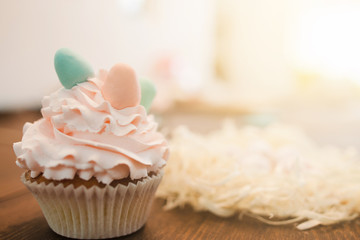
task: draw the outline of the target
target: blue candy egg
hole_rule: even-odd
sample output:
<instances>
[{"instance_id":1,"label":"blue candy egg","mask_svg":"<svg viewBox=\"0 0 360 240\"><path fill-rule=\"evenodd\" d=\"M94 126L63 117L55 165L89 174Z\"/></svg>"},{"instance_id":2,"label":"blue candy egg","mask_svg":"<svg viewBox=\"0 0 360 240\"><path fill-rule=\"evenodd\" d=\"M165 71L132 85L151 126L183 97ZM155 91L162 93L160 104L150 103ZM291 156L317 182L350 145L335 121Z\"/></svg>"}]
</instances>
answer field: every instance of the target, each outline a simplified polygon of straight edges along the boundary
<instances>
[{"instance_id":1,"label":"blue candy egg","mask_svg":"<svg viewBox=\"0 0 360 240\"><path fill-rule=\"evenodd\" d=\"M94 72L91 66L82 58L78 55L73 52L69 49L66 48L62 48L57 51L55 55L54 60L55 69L61 83L66 89L70 89L77 84L87 81L88 78L94 76Z\"/></svg>"},{"instance_id":2,"label":"blue candy egg","mask_svg":"<svg viewBox=\"0 0 360 240\"><path fill-rule=\"evenodd\" d=\"M150 108L153 100L155 98L156 92L156 88L154 84L150 81L145 79L139 79L140 84L141 88L141 100L140 104L144 106L147 111L149 111Z\"/></svg>"}]
</instances>

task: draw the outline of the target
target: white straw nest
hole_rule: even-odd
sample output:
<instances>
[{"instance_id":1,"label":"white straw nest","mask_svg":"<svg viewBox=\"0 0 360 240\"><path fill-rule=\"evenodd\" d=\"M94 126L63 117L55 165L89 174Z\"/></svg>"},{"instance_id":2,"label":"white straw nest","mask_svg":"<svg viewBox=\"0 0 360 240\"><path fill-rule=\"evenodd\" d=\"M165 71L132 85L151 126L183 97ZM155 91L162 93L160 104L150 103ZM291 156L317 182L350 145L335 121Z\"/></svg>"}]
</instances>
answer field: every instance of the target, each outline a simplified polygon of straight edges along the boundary
<instances>
[{"instance_id":1,"label":"white straw nest","mask_svg":"<svg viewBox=\"0 0 360 240\"><path fill-rule=\"evenodd\" d=\"M297 228L301 230L312 228L320 224L327 225L356 218L360 212L360 156L354 148L342 149L331 147L320 147L296 128L280 125L274 125L264 128L250 126L239 128L231 121L227 121L220 130L204 135L196 134L184 127L179 127L173 131L170 143L171 155L165 170L165 175L156 196L167 199L165 209L170 209L188 204L198 211L206 210L224 218L238 213L240 217L245 214L251 216L269 224L278 225L293 223L298 223Z\"/></svg>"}]
</instances>

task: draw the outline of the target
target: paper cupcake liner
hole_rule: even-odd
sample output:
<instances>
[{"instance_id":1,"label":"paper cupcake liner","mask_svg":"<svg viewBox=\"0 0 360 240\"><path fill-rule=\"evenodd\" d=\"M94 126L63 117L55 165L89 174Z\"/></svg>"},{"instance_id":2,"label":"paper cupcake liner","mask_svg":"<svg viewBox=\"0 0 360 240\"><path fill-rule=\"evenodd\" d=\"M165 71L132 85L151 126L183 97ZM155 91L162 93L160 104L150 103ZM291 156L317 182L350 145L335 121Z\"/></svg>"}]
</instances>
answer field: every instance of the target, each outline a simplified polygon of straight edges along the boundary
<instances>
[{"instance_id":1,"label":"paper cupcake liner","mask_svg":"<svg viewBox=\"0 0 360 240\"><path fill-rule=\"evenodd\" d=\"M49 225L52 230L60 235L72 238L85 239L97 239L117 237L129 234L134 232L141 228L145 223L149 215L155 192L162 178L163 171L155 176L147 178L134 184L129 182L128 187L119 183L116 187L108 186L102 188L95 186L88 188L81 186L76 188L72 185L65 187L61 184L56 186L52 183L46 185L43 183L30 182L25 179L25 174L21 175L21 179L37 200Z\"/></svg>"}]
</instances>

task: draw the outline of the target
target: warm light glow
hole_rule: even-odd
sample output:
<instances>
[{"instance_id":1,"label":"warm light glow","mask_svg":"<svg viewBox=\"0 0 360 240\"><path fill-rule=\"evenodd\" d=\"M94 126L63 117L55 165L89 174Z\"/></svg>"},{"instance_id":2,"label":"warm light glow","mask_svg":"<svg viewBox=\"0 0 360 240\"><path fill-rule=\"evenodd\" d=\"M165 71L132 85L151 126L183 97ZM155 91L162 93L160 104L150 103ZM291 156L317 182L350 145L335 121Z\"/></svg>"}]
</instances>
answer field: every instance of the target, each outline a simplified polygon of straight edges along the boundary
<instances>
[{"instance_id":1,"label":"warm light glow","mask_svg":"<svg viewBox=\"0 0 360 240\"><path fill-rule=\"evenodd\" d=\"M299 23L298 31L295 35L295 63L300 71L320 74L330 79L350 79L360 83L360 4L347 5L343 4L339 5L315 8L301 15Z\"/></svg>"},{"instance_id":2,"label":"warm light glow","mask_svg":"<svg viewBox=\"0 0 360 240\"><path fill-rule=\"evenodd\" d=\"M120 8L124 10L124 12L130 15L132 14L136 14L140 11L144 4L144 0L117 0L117 2Z\"/></svg>"}]
</instances>

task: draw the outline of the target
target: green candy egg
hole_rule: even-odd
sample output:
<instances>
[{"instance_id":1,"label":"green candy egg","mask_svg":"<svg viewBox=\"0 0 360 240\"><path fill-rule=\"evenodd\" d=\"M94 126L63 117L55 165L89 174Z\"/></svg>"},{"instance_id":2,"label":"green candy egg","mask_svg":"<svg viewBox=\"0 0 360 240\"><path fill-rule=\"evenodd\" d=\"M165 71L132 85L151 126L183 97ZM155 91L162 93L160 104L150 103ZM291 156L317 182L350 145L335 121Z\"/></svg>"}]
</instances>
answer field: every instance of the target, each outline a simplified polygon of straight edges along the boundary
<instances>
[{"instance_id":1,"label":"green candy egg","mask_svg":"<svg viewBox=\"0 0 360 240\"><path fill-rule=\"evenodd\" d=\"M73 52L69 49L65 48L62 48L57 51L55 55L54 60L55 69L61 83L66 89L70 89L77 84L87 81L88 78L94 76L94 72L92 68L84 59Z\"/></svg>"},{"instance_id":2,"label":"green candy egg","mask_svg":"<svg viewBox=\"0 0 360 240\"><path fill-rule=\"evenodd\" d=\"M146 111L148 112L151 106L152 102L155 97L156 93L156 88L154 84L150 81L146 79L139 79L140 84L141 88L141 99L140 104L145 107Z\"/></svg>"}]
</instances>

